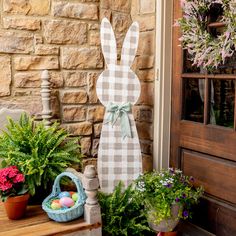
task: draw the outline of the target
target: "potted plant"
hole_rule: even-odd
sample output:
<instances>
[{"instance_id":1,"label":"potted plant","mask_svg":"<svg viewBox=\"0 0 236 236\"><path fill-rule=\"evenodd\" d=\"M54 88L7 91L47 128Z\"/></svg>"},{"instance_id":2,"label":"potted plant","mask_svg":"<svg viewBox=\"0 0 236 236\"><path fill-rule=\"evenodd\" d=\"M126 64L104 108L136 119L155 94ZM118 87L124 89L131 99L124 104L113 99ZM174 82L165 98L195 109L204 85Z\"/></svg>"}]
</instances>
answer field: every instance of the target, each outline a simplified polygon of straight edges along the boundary
<instances>
[{"instance_id":1,"label":"potted plant","mask_svg":"<svg viewBox=\"0 0 236 236\"><path fill-rule=\"evenodd\" d=\"M80 151L80 147L78 138L70 138L68 133L63 129L59 128L59 124L55 123L48 128L45 127L44 122L34 122L34 119L23 113L18 123L9 118L9 122L7 126L7 130L0 135L0 157L3 158L2 167L13 165L18 167L21 172L25 175L25 181L29 188L30 195L35 195L37 189L41 188L36 195L41 195L42 197L40 201L44 198L43 193L47 194L45 190L52 184L57 175L64 171L69 166L80 163L82 155ZM49 193L52 190L48 189Z\"/></svg>"},{"instance_id":2,"label":"potted plant","mask_svg":"<svg viewBox=\"0 0 236 236\"><path fill-rule=\"evenodd\" d=\"M136 186L140 193L140 196L143 200L145 204L147 218L150 226L154 230L158 232L169 232L173 230L178 223L180 219L186 219L191 217L191 206L197 203L199 198L203 195L203 188L194 186L194 178L183 175L182 171L178 169L168 168L170 169L159 171L161 172L155 171L141 175L136 182Z\"/></svg>"},{"instance_id":3,"label":"potted plant","mask_svg":"<svg viewBox=\"0 0 236 236\"><path fill-rule=\"evenodd\" d=\"M139 193L132 184L125 189L124 190L122 182L120 182L115 188L113 192L109 194L99 192L98 197L101 208L102 218L102 225L103 235L108 236L143 236L154 235L154 232L149 228L146 217L144 213L144 207L142 197L141 199Z\"/></svg>"},{"instance_id":4,"label":"potted plant","mask_svg":"<svg viewBox=\"0 0 236 236\"><path fill-rule=\"evenodd\" d=\"M28 189L25 183L25 179L24 175L20 172L16 166L10 166L0 170L0 191L1 199L4 203L7 215L9 219L19 219L24 215L27 205L28 200L29 198Z\"/></svg>"}]
</instances>

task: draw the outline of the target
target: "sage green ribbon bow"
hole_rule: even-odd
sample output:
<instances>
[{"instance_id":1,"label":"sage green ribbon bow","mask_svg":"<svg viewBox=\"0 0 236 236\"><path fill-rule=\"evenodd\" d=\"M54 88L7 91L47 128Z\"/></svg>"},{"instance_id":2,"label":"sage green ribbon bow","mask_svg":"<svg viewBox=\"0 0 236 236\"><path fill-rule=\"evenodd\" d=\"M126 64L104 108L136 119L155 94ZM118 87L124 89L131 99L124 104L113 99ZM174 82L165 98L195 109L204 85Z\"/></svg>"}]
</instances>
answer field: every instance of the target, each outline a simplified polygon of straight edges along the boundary
<instances>
[{"instance_id":1,"label":"sage green ribbon bow","mask_svg":"<svg viewBox=\"0 0 236 236\"><path fill-rule=\"evenodd\" d=\"M131 110L131 105L128 101L128 103L120 104L120 105L110 102L107 107L107 111L111 113L110 114L106 123L110 123L111 121L112 127L116 122L119 117L120 119L122 138L128 137L132 138L132 134L131 129L130 122L128 114Z\"/></svg>"}]
</instances>

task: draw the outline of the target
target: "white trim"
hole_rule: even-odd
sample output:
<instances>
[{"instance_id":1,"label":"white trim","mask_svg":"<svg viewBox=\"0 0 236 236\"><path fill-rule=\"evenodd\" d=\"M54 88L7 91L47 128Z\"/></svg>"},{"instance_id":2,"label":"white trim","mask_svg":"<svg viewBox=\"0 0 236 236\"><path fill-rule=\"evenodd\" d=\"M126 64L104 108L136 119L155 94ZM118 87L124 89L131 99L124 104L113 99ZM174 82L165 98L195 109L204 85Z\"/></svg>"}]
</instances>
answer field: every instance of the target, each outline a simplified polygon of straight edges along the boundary
<instances>
[{"instance_id":1,"label":"white trim","mask_svg":"<svg viewBox=\"0 0 236 236\"><path fill-rule=\"evenodd\" d=\"M173 11L173 0L156 0L156 67L155 95L154 110L154 132L153 153L154 151L153 160L153 165L154 169L159 169L168 167L169 163L170 145L170 131L171 109L171 81L172 73L171 75L172 67L172 29L173 21L172 23Z\"/></svg>"}]
</instances>

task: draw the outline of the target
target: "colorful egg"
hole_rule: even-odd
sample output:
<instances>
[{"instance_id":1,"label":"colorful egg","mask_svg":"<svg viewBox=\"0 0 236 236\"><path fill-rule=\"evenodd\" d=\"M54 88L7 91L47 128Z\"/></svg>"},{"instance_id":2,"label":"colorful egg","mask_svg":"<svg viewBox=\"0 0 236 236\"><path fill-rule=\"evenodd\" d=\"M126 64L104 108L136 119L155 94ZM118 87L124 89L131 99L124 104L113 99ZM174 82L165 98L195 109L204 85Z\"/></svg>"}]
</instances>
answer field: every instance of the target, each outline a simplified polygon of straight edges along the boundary
<instances>
[{"instance_id":1,"label":"colorful egg","mask_svg":"<svg viewBox=\"0 0 236 236\"><path fill-rule=\"evenodd\" d=\"M58 201L57 203L55 199L51 204L51 209L56 210L57 210L61 209L61 205Z\"/></svg>"},{"instance_id":2,"label":"colorful egg","mask_svg":"<svg viewBox=\"0 0 236 236\"><path fill-rule=\"evenodd\" d=\"M70 197L70 193L66 191L64 191L62 192L57 196L61 199L63 197Z\"/></svg>"},{"instance_id":3,"label":"colorful egg","mask_svg":"<svg viewBox=\"0 0 236 236\"><path fill-rule=\"evenodd\" d=\"M71 191L69 192L71 197L72 197L72 195L76 192L73 191Z\"/></svg>"},{"instance_id":4,"label":"colorful egg","mask_svg":"<svg viewBox=\"0 0 236 236\"><path fill-rule=\"evenodd\" d=\"M76 202L77 201L79 196L78 197L78 193L74 193L72 196L72 199Z\"/></svg>"},{"instance_id":5,"label":"colorful egg","mask_svg":"<svg viewBox=\"0 0 236 236\"><path fill-rule=\"evenodd\" d=\"M60 200L60 204L64 207L72 207L74 204L73 198L72 200L70 197L62 197Z\"/></svg>"}]
</instances>

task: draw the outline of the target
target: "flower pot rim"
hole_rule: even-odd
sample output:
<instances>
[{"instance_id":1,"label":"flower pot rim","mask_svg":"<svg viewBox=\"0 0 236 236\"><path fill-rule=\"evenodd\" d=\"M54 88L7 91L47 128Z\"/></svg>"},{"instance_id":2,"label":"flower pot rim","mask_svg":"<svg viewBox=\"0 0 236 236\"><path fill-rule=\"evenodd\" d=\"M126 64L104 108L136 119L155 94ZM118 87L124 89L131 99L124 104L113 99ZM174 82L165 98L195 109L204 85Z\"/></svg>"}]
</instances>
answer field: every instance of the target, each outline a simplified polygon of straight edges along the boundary
<instances>
[{"instance_id":1,"label":"flower pot rim","mask_svg":"<svg viewBox=\"0 0 236 236\"><path fill-rule=\"evenodd\" d=\"M6 201L4 202L8 201L9 202L16 202L24 200L28 200L30 196L30 194L28 193L25 194L13 196L8 197Z\"/></svg>"}]
</instances>

